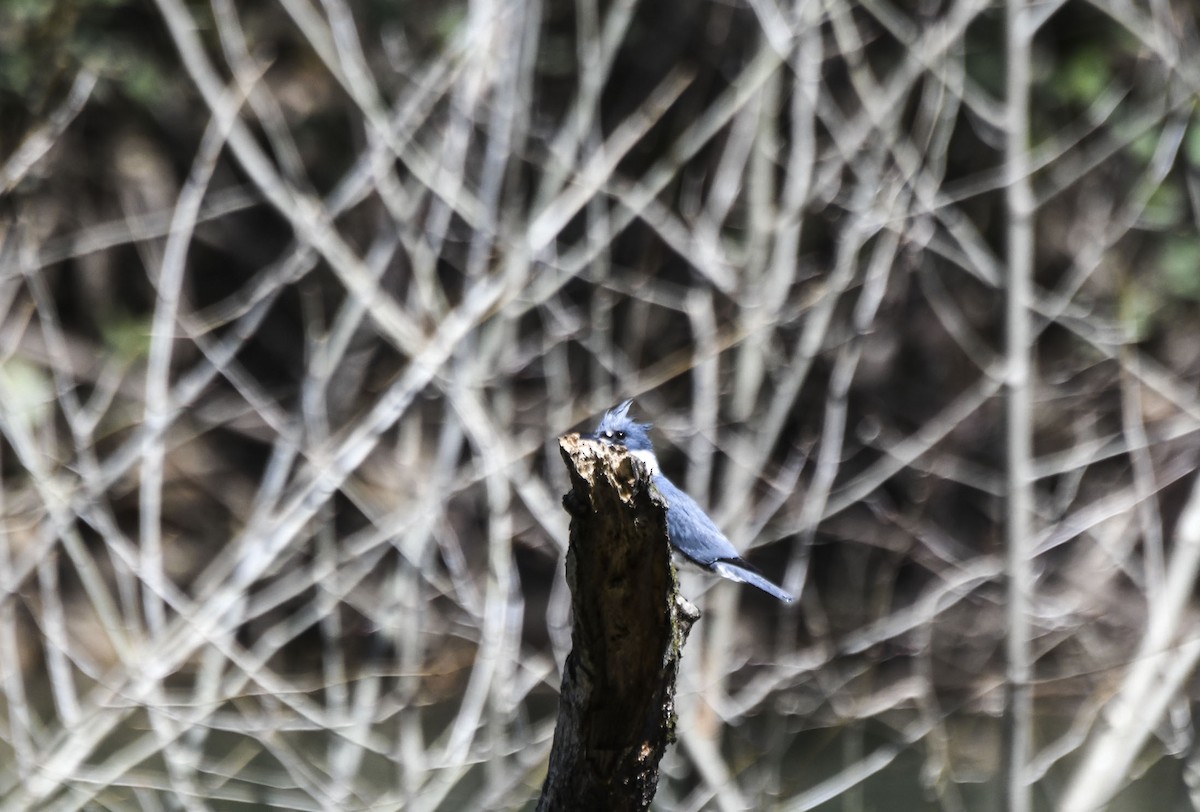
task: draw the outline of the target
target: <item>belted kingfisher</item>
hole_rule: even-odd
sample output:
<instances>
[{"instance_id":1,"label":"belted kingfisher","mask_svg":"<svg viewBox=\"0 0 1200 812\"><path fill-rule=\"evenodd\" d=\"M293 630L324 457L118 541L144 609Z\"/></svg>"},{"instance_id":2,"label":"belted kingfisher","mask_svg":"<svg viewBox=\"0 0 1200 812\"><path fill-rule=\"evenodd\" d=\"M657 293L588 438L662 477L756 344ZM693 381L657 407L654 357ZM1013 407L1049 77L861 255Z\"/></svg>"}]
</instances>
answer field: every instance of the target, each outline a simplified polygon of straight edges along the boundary
<instances>
[{"instance_id":1,"label":"belted kingfisher","mask_svg":"<svg viewBox=\"0 0 1200 812\"><path fill-rule=\"evenodd\" d=\"M606 413L593 434L583 436L589 439L624 448L646 465L654 483L667 501L667 528L670 541L674 548L691 562L731 580L750 584L784 602L793 602L793 596L761 575L747 562L742 559L733 545L697 503L661 473L649 436L650 423L638 423L628 416L633 400L626 400Z\"/></svg>"}]
</instances>

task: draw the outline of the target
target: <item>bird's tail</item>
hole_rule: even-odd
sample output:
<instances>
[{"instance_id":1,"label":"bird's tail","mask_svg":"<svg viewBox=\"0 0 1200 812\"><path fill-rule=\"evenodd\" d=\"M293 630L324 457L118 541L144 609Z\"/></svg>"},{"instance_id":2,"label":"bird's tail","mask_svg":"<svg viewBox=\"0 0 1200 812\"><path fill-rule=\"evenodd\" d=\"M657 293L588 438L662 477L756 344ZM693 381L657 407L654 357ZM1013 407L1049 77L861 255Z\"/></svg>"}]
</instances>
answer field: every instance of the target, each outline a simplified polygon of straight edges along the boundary
<instances>
[{"instance_id":1,"label":"bird's tail","mask_svg":"<svg viewBox=\"0 0 1200 812\"><path fill-rule=\"evenodd\" d=\"M794 602L795 597L783 589L752 570L745 563L736 563L725 560L719 560L710 565L713 571L729 579L749 584L786 603Z\"/></svg>"}]
</instances>

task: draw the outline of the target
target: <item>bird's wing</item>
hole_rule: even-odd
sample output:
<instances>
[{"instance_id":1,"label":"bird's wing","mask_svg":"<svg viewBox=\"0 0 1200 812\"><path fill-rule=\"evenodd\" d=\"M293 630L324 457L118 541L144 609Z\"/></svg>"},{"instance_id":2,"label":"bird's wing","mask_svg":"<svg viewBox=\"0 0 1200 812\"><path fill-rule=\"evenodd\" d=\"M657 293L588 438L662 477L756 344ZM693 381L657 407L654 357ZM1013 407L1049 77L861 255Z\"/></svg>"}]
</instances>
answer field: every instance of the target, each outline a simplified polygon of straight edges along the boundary
<instances>
[{"instance_id":1,"label":"bird's wing","mask_svg":"<svg viewBox=\"0 0 1200 812\"><path fill-rule=\"evenodd\" d=\"M667 524L671 541L678 550L693 561L706 567L711 567L714 562L723 559L739 559L738 551L696 502L664 476L658 475L653 480L667 502Z\"/></svg>"}]
</instances>

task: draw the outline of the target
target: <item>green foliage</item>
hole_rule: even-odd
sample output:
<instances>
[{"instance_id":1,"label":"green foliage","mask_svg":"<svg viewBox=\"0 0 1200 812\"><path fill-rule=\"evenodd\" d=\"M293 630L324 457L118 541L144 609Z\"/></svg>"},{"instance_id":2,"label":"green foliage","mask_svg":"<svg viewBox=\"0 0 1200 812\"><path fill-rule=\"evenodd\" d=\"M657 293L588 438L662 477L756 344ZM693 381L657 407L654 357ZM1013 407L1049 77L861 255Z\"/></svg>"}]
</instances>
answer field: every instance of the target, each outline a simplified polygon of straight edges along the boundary
<instances>
[{"instance_id":1,"label":"green foliage","mask_svg":"<svg viewBox=\"0 0 1200 812\"><path fill-rule=\"evenodd\" d=\"M1068 57L1061 69L1060 79L1055 85L1063 99L1086 105L1095 101L1112 82L1110 67L1111 53L1097 45L1088 45L1076 51Z\"/></svg>"},{"instance_id":2,"label":"green foliage","mask_svg":"<svg viewBox=\"0 0 1200 812\"><path fill-rule=\"evenodd\" d=\"M1192 235L1170 237L1162 246L1159 264L1159 271L1165 290L1173 296L1200 302L1200 236Z\"/></svg>"},{"instance_id":3,"label":"green foliage","mask_svg":"<svg viewBox=\"0 0 1200 812\"><path fill-rule=\"evenodd\" d=\"M1122 290L1118 302L1120 323L1123 325L1126 339L1135 343L1146 339L1152 332L1155 326L1156 316L1160 313L1161 298L1155 291L1143 285L1135 284L1126 284Z\"/></svg>"},{"instance_id":4,"label":"green foliage","mask_svg":"<svg viewBox=\"0 0 1200 812\"><path fill-rule=\"evenodd\" d=\"M131 0L62 0L46 3L35 0L10 0L0 5L0 117L18 138L30 121L38 119L56 102L60 91L81 67L89 68L114 84L124 94L149 110L170 96L182 78L176 71L165 70L156 51L158 21L147 27L144 6Z\"/></svg>"},{"instance_id":5,"label":"green foliage","mask_svg":"<svg viewBox=\"0 0 1200 812\"><path fill-rule=\"evenodd\" d=\"M1161 230L1178 226L1186 214L1186 197L1176 182L1168 180L1157 187L1151 195L1143 212L1141 221L1144 227Z\"/></svg>"},{"instance_id":6,"label":"green foliage","mask_svg":"<svg viewBox=\"0 0 1200 812\"><path fill-rule=\"evenodd\" d=\"M1184 155L1189 164L1194 168L1200 168L1200 113L1196 113L1193 117L1192 121L1185 135L1183 150Z\"/></svg>"},{"instance_id":7,"label":"green foliage","mask_svg":"<svg viewBox=\"0 0 1200 812\"><path fill-rule=\"evenodd\" d=\"M151 317L126 317L111 320L104 324L101 329L103 340L107 348L119 357L132 361L144 357L148 354L151 341Z\"/></svg>"},{"instance_id":8,"label":"green foliage","mask_svg":"<svg viewBox=\"0 0 1200 812\"><path fill-rule=\"evenodd\" d=\"M27 428L42 424L53 415L55 393L53 385L44 369L14 356L0 365L0 397L5 402L5 414L24 423Z\"/></svg>"},{"instance_id":9,"label":"green foliage","mask_svg":"<svg viewBox=\"0 0 1200 812\"><path fill-rule=\"evenodd\" d=\"M1193 234L1178 234L1166 238L1158 248L1154 260L1142 275L1129 281L1122 287L1118 301L1118 317L1126 332L1126 339L1135 343L1146 340L1160 330L1168 330L1192 316L1184 314L1186 309L1193 307L1192 302L1200 301L1200 236Z\"/></svg>"}]
</instances>

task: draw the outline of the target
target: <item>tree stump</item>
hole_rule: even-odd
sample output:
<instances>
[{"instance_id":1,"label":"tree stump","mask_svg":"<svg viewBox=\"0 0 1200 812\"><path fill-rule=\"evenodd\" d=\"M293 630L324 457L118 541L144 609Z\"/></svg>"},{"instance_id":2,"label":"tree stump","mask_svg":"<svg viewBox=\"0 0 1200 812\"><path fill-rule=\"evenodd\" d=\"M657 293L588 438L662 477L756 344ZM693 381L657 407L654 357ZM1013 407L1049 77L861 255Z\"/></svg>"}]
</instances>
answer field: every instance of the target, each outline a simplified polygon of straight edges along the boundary
<instances>
[{"instance_id":1,"label":"tree stump","mask_svg":"<svg viewBox=\"0 0 1200 812\"><path fill-rule=\"evenodd\" d=\"M642 463L623 451L573 434L560 438L560 449L571 476L572 490L563 500L572 517L566 567L573 608L572 650L564 668L558 718L547 774L538 806L539 812L562 810L647 810L657 788L659 762L668 744L674 741L674 694L682 646L699 612L679 595L666 527L666 505Z\"/></svg>"}]
</instances>

